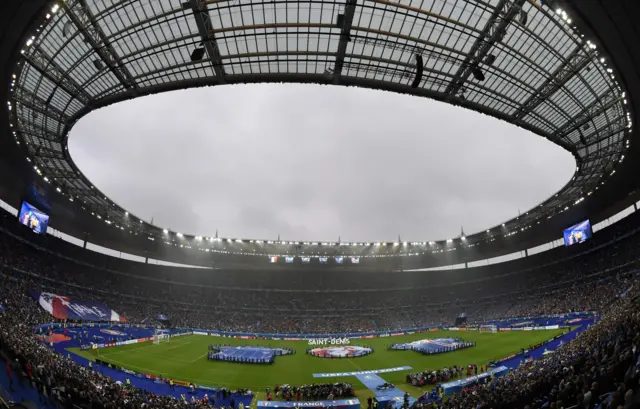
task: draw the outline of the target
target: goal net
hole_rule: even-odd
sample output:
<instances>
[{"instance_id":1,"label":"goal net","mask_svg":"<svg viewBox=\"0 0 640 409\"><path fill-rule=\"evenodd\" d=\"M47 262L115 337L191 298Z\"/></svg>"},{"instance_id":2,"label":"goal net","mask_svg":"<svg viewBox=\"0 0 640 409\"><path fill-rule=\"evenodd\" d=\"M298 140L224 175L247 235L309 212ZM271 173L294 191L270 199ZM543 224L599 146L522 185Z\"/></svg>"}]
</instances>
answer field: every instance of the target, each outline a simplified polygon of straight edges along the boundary
<instances>
[{"instance_id":1,"label":"goal net","mask_svg":"<svg viewBox=\"0 0 640 409\"><path fill-rule=\"evenodd\" d=\"M156 332L153 336L153 343L156 344L170 342L170 336L167 332L161 331L156 331Z\"/></svg>"},{"instance_id":2,"label":"goal net","mask_svg":"<svg viewBox=\"0 0 640 409\"><path fill-rule=\"evenodd\" d=\"M488 333L497 333L498 331L498 330L497 326L493 325L484 325L479 327L479 331L481 332Z\"/></svg>"}]
</instances>

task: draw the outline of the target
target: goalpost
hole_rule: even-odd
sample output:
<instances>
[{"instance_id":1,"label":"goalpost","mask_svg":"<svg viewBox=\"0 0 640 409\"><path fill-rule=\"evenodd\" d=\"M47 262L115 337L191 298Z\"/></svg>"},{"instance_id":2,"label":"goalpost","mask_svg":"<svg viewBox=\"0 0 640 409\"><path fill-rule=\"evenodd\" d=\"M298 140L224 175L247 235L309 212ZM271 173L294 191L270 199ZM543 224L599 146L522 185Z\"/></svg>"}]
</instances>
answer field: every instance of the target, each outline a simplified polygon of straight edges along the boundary
<instances>
[{"instance_id":1,"label":"goalpost","mask_svg":"<svg viewBox=\"0 0 640 409\"><path fill-rule=\"evenodd\" d=\"M156 329L156 330L153 336L153 343L156 344L166 343L170 342L171 337L169 333L168 332L164 330Z\"/></svg>"},{"instance_id":2,"label":"goalpost","mask_svg":"<svg viewBox=\"0 0 640 409\"><path fill-rule=\"evenodd\" d=\"M479 327L479 331L481 332L488 333L497 333L498 331L498 329L496 325L483 325Z\"/></svg>"}]
</instances>

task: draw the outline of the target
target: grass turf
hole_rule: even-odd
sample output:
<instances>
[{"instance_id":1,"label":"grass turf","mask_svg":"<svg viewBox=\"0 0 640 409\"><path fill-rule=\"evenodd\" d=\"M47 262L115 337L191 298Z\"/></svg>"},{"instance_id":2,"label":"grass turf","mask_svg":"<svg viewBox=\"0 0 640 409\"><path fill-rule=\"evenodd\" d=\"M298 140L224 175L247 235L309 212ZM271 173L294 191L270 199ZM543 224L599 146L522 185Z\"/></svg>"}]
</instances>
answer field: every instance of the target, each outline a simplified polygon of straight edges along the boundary
<instances>
[{"instance_id":1,"label":"grass turf","mask_svg":"<svg viewBox=\"0 0 640 409\"><path fill-rule=\"evenodd\" d=\"M354 377L313 379L312 373L335 372L348 372L406 366L411 366L413 370L380 374L382 378L417 397L425 390L431 390L431 385L423 389L406 384L406 374L412 372L440 369L446 366L474 364L482 365L551 338L565 330L557 330L504 332L494 333L435 331L388 338L362 339L352 340L352 344L375 347L375 352L365 357L334 359L320 358L304 354L309 342L301 341L247 340L194 335L173 338L170 342L156 345L150 342L98 350L81 351L76 347L69 351L92 360L97 358L131 370L210 386L236 388L248 388L256 392L258 399L263 399L266 386L273 388L275 384L301 385L314 383L343 381L352 383L360 400L375 395ZM235 345L255 345L293 348L298 351L295 355L277 356L273 365L247 364L207 360L208 345L217 343ZM392 343L400 343L429 338L445 338L461 336L466 341L477 341L476 346L457 351L434 355L422 355L413 351L389 351L386 346Z\"/></svg>"}]
</instances>

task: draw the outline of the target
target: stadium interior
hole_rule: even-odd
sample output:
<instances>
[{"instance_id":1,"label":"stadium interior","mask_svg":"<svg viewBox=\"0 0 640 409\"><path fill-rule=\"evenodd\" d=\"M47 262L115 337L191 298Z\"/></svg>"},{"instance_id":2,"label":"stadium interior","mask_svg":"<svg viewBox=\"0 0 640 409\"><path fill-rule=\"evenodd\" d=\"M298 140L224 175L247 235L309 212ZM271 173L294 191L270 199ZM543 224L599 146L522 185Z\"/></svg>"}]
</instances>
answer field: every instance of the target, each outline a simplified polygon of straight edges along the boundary
<instances>
[{"instance_id":1,"label":"stadium interior","mask_svg":"<svg viewBox=\"0 0 640 409\"><path fill-rule=\"evenodd\" d=\"M6 106L0 113L0 408L290 408L541 409L636 409L640 407L640 240L639 145L635 130L640 92L640 3L635 0L388 0L294 1L3 0L0 4L0 95ZM176 89L260 82L294 82L371 88L430 98L505 120L551 141L574 155L577 172L558 193L517 217L483 231L440 240L369 242L310 242L287 238L196 236L144 221L112 201L87 179L68 153L68 133L76 122L91 111L126 100Z\"/></svg>"}]
</instances>

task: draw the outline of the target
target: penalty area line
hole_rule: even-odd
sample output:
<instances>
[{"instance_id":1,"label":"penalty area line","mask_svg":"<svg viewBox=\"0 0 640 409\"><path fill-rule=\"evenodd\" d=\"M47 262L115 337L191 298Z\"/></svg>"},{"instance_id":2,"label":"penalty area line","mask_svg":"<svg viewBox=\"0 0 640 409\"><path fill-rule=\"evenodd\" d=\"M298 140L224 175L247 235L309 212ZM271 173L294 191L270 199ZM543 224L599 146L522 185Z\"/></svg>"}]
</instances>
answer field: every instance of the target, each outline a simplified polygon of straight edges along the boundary
<instances>
[{"instance_id":1,"label":"penalty area line","mask_svg":"<svg viewBox=\"0 0 640 409\"><path fill-rule=\"evenodd\" d=\"M356 368L360 371L362 371L362 368L357 365L351 358L347 358L348 361Z\"/></svg>"},{"instance_id":2,"label":"penalty area line","mask_svg":"<svg viewBox=\"0 0 640 409\"><path fill-rule=\"evenodd\" d=\"M207 356L208 352L205 352L204 354L195 359L191 361L188 362L193 363L201 359L206 356Z\"/></svg>"}]
</instances>

